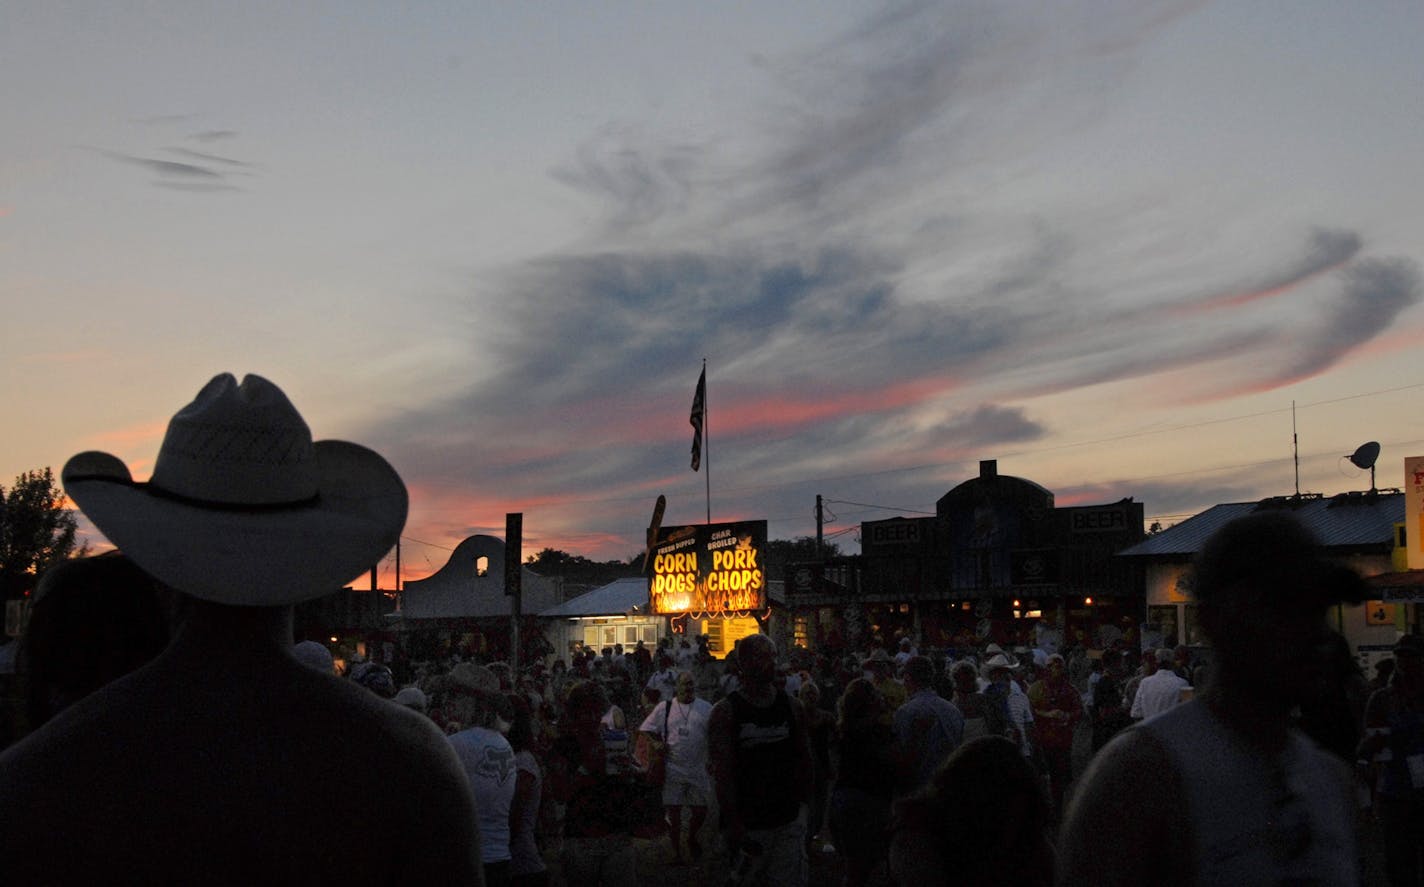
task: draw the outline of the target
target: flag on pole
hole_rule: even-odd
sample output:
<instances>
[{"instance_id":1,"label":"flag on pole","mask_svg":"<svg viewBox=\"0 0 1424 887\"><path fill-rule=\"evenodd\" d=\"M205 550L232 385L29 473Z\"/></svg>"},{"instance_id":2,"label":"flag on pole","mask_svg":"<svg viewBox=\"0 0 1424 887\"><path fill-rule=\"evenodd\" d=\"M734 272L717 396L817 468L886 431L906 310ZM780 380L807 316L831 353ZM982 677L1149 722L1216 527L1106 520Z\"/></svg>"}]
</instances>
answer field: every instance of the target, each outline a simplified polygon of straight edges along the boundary
<instances>
[{"instance_id":1,"label":"flag on pole","mask_svg":"<svg viewBox=\"0 0 1424 887\"><path fill-rule=\"evenodd\" d=\"M705 366L704 366L697 385L691 409L689 421L694 430L694 436L691 448L691 470L699 471L701 463L706 391Z\"/></svg>"}]
</instances>

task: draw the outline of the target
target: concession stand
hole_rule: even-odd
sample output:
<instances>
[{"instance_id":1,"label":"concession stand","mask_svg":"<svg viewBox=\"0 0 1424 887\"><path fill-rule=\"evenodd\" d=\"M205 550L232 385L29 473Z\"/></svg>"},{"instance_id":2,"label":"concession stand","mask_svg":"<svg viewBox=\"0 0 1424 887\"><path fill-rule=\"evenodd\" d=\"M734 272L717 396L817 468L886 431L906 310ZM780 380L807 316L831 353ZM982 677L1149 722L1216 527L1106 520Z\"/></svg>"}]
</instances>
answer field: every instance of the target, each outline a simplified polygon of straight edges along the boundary
<instances>
[{"instance_id":1,"label":"concession stand","mask_svg":"<svg viewBox=\"0 0 1424 887\"><path fill-rule=\"evenodd\" d=\"M673 634L691 637L707 635L709 652L721 660L741 637L762 632L770 614L767 577L764 562L767 539L766 520L661 527L652 549L649 601L652 613L668 617Z\"/></svg>"}]
</instances>

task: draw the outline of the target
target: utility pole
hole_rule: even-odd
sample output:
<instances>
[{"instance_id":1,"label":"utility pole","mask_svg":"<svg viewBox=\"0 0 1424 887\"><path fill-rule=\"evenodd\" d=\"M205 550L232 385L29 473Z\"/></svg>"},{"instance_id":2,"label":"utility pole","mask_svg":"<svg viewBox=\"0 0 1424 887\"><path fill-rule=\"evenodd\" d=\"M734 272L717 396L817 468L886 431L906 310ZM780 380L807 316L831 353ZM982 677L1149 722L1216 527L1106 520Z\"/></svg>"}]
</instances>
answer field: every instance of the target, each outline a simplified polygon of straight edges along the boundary
<instances>
[{"instance_id":1,"label":"utility pole","mask_svg":"<svg viewBox=\"0 0 1424 887\"><path fill-rule=\"evenodd\" d=\"M823 527L824 519L823 500L821 495L817 493L816 500L816 554L818 558L824 558L823 537Z\"/></svg>"},{"instance_id":2,"label":"utility pole","mask_svg":"<svg viewBox=\"0 0 1424 887\"><path fill-rule=\"evenodd\" d=\"M522 513L506 513L505 563L504 591L510 598L510 630L511 640L510 661L513 677L517 685L520 666L520 620L522 613Z\"/></svg>"}]
</instances>

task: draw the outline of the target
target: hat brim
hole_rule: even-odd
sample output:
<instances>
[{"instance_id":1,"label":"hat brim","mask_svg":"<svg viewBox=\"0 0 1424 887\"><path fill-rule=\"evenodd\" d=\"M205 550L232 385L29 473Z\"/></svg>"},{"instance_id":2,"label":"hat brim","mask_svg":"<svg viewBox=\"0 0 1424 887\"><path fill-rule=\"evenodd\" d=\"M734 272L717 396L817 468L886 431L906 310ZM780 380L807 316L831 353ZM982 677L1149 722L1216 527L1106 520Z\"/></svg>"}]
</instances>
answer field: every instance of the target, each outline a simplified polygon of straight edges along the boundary
<instances>
[{"instance_id":1,"label":"hat brim","mask_svg":"<svg viewBox=\"0 0 1424 887\"><path fill-rule=\"evenodd\" d=\"M981 675L986 676L996 670L1001 670L1013 671L1020 667L1020 663L1018 659L1009 657L1001 653L986 662L981 666Z\"/></svg>"},{"instance_id":2,"label":"hat brim","mask_svg":"<svg viewBox=\"0 0 1424 887\"><path fill-rule=\"evenodd\" d=\"M116 457L100 453L81 453L67 462L62 475L65 491L96 527L140 568L165 585L204 600L238 606L278 606L292 604L333 593L374 565L396 544L408 512L408 494L398 474L380 454L359 445L341 441L320 441L313 443L318 493L314 502L296 507L272 509L228 509L204 506L156 494L143 485L133 483L126 467Z\"/></svg>"}]
</instances>

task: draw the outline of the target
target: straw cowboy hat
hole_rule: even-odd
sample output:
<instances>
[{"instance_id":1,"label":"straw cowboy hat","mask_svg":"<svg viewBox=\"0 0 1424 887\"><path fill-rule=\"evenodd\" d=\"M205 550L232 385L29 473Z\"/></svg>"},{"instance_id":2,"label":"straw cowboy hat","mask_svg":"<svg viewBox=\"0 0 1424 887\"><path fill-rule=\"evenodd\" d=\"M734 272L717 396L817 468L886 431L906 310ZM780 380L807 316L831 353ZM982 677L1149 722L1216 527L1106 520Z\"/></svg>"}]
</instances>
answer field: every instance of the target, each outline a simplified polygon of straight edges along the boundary
<instances>
[{"instance_id":1,"label":"straw cowboy hat","mask_svg":"<svg viewBox=\"0 0 1424 887\"><path fill-rule=\"evenodd\" d=\"M1000 652L987 660L981 668L981 674L987 678L992 672L998 669L1002 669L1013 670L1018 668L1019 664L1017 660L1011 658Z\"/></svg>"},{"instance_id":2,"label":"straw cowboy hat","mask_svg":"<svg viewBox=\"0 0 1424 887\"><path fill-rule=\"evenodd\" d=\"M173 589L216 603L250 606L287 605L329 594L369 569L394 546L407 516L408 498L403 482L385 459L367 448L341 441L313 441L308 426L281 390L264 378L248 374L240 385L232 374L217 375L170 421L149 482L135 482L125 464L112 454L90 451L72 457L61 472L65 491L104 535L147 573Z\"/></svg>"}]
</instances>

